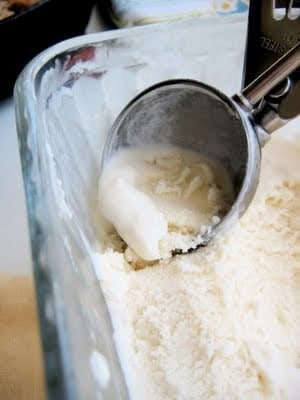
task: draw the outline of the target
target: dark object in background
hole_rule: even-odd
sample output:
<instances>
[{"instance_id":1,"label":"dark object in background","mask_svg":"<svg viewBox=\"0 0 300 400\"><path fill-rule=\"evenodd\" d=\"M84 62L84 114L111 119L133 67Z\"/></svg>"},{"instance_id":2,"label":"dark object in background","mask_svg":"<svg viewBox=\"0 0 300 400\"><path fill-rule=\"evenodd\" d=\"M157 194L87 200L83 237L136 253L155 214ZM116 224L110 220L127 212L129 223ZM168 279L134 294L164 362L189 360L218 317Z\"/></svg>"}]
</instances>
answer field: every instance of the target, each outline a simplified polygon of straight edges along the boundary
<instances>
[{"instance_id":1,"label":"dark object in background","mask_svg":"<svg viewBox=\"0 0 300 400\"><path fill-rule=\"evenodd\" d=\"M48 47L62 40L83 34L89 19L92 8L95 2L94 0L41 0L40 2L11 17L4 19L0 21L0 36L1 50L0 73L0 100L12 96L14 84L20 72L33 57Z\"/></svg>"},{"instance_id":2,"label":"dark object in background","mask_svg":"<svg viewBox=\"0 0 300 400\"><path fill-rule=\"evenodd\" d=\"M115 22L112 17L113 13L113 5L111 0L98 0L97 3L97 8L103 22L104 22L108 29L116 29L120 27L115 23Z\"/></svg>"}]
</instances>

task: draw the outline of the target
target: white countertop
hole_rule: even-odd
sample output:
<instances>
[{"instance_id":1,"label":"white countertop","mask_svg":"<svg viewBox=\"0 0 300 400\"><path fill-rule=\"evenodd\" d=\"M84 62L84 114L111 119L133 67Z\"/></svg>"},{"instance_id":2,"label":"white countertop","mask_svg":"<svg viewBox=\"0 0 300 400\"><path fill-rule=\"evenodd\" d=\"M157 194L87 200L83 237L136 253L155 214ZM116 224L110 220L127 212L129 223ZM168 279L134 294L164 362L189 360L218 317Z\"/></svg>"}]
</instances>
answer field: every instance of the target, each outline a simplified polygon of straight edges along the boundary
<instances>
[{"instance_id":1,"label":"white countertop","mask_svg":"<svg viewBox=\"0 0 300 400\"><path fill-rule=\"evenodd\" d=\"M0 204L0 271L6 271L12 273L29 273L31 270L31 265L25 201L17 138L15 120L13 99L9 99L0 103L0 119L1 123L0 134L0 160L1 165L0 172L0 185L1 189Z\"/></svg>"},{"instance_id":2,"label":"white countertop","mask_svg":"<svg viewBox=\"0 0 300 400\"><path fill-rule=\"evenodd\" d=\"M0 229L0 272L7 272L15 274L26 274L31 273L31 260L29 239L25 199L17 136L13 98L0 102L0 166ZM99 19L97 11L94 9L86 29L86 33L98 32L105 29L105 25Z\"/></svg>"}]
</instances>

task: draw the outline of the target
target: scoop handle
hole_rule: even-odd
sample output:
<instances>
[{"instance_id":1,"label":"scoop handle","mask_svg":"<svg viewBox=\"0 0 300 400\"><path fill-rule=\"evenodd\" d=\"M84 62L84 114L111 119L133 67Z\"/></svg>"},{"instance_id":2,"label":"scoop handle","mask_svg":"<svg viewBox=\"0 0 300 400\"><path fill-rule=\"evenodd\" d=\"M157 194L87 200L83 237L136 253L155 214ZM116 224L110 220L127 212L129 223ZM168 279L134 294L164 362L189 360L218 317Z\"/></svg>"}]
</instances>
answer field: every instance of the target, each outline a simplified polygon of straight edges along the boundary
<instances>
[{"instance_id":1,"label":"scoop handle","mask_svg":"<svg viewBox=\"0 0 300 400\"><path fill-rule=\"evenodd\" d=\"M233 96L233 100L249 114L253 117L254 121L262 127L267 133L271 133L287 123L291 119L297 116L300 112L300 43L295 46L244 89L242 92Z\"/></svg>"}]
</instances>

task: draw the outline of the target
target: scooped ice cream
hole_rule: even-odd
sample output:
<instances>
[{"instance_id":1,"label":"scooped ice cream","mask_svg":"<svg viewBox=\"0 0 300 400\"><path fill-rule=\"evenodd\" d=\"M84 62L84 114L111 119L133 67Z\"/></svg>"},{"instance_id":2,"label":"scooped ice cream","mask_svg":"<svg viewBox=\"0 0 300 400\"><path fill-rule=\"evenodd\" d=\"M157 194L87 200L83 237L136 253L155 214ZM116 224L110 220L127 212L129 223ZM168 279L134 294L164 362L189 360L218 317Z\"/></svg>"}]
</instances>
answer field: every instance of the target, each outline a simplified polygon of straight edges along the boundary
<instances>
[{"instance_id":1,"label":"scooped ice cream","mask_svg":"<svg viewBox=\"0 0 300 400\"><path fill-rule=\"evenodd\" d=\"M150 261L170 257L174 250L182 250L186 252L189 248L194 248L203 241L202 235L218 223L231 204L233 193L230 181L225 172L221 167L203 160L198 153L188 150L176 148L171 147L139 148L119 151L105 167L100 179L99 188L99 195L101 212L114 226L121 237L128 246L127 257L133 260L137 256L144 260Z\"/></svg>"},{"instance_id":2,"label":"scooped ice cream","mask_svg":"<svg viewBox=\"0 0 300 400\"><path fill-rule=\"evenodd\" d=\"M131 400L160 400L171 399L200 400L299 400L300 386L300 323L299 318L300 294L300 171L299 167L300 143L284 141L277 133L263 150L261 179L256 197L243 217L231 231L193 253L155 262L145 262L138 271L126 258L126 247L113 230L107 230L103 238L103 253L97 255L96 271L109 308L114 330L114 337L129 391Z\"/></svg>"}]
</instances>

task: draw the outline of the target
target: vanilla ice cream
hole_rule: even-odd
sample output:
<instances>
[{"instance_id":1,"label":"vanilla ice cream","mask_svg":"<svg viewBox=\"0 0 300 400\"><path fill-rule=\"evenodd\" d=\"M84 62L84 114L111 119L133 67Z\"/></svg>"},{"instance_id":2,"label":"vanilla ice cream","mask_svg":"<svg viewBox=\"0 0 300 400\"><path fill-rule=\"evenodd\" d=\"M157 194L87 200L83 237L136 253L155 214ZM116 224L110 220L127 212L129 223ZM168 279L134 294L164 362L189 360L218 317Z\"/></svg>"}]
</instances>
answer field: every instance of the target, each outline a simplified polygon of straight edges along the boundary
<instances>
[{"instance_id":1,"label":"vanilla ice cream","mask_svg":"<svg viewBox=\"0 0 300 400\"><path fill-rule=\"evenodd\" d=\"M210 163L202 158L199 154L190 150L167 146L158 147L122 149L105 166L99 182L99 195L101 212L113 225L121 237L128 246L126 253L127 260L135 261L139 258L150 261L170 257L173 250L186 252L191 248L196 248L203 240L203 234L217 224L232 204L233 190L230 180L225 171L218 165Z\"/></svg>"},{"instance_id":2,"label":"vanilla ice cream","mask_svg":"<svg viewBox=\"0 0 300 400\"><path fill-rule=\"evenodd\" d=\"M300 351L299 297L300 255L300 171L299 167L300 147L296 142L284 140L275 134L263 150L261 179L256 197L245 214L232 230L193 253L155 262L145 262L138 271L126 260L126 247L113 230L107 230L102 242L104 252L95 254L96 270L111 314L115 341L128 387L131 399L221 400L299 399L300 385L299 357ZM131 171L123 171L127 184L132 183Z\"/></svg>"}]
</instances>

